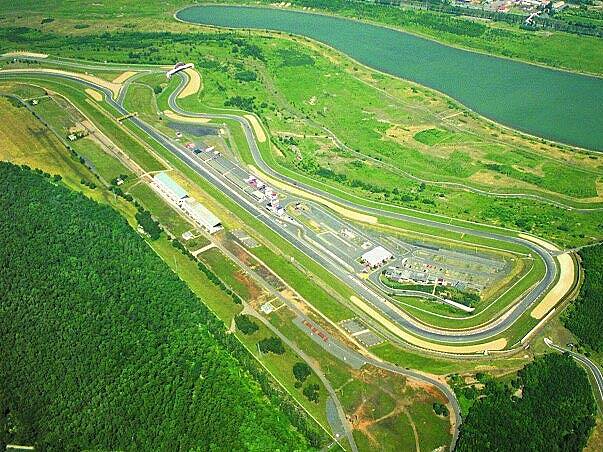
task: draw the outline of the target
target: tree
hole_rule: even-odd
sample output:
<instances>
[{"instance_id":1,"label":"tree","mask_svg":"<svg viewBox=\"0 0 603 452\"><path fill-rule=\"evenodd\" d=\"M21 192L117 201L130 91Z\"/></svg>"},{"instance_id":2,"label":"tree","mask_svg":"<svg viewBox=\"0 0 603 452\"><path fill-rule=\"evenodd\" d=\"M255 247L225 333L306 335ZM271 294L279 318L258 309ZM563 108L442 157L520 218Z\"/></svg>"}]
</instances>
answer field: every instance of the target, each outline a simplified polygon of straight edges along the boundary
<instances>
[{"instance_id":1,"label":"tree","mask_svg":"<svg viewBox=\"0 0 603 452\"><path fill-rule=\"evenodd\" d=\"M438 402L434 402L433 405L433 409L434 411L437 415L446 417L449 416L449 411L447 407L443 404Z\"/></svg>"},{"instance_id":2,"label":"tree","mask_svg":"<svg viewBox=\"0 0 603 452\"><path fill-rule=\"evenodd\" d=\"M251 320L249 316L243 314L239 314L234 318L236 326L243 334L248 335L252 334L260 329L257 324Z\"/></svg>"},{"instance_id":3,"label":"tree","mask_svg":"<svg viewBox=\"0 0 603 452\"><path fill-rule=\"evenodd\" d=\"M580 290L580 294L568 311L564 318L564 325L579 338L580 343L589 347L598 352L603 351L603 330L601 326L603 322L603 304L600 299L603 292L603 245L581 249L580 254L585 275L584 282Z\"/></svg>"},{"instance_id":4,"label":"tree","mask_svg":"<svg viewBox=\"0 0 603 452\"><path fill-rule=\"evenodd\" d=\"M295 363L292 370L295 377L299 382L303 383L312 372L312 371L309 365L304 362L299 362Z\"/></svg>"},{"instance_id":5,"label":"tree","mask_svg":"<svg viewBox=\"0 0 603 452\"><path fill-rule=\"evenodd\" d=\"M162 230L158 223L153 219L148 211L144 210L140 210L136 213L135 217L139 224L152 240L157 240L160 236Z\"/></svg>"},{"instance_id":6,"label":"tree","mask_svg":"<svg viewBox=\"0 0 603 452\"><path fill-rule=\"evenodd\" d=\"M316 403L318 403L319 399L319 390L320 388L318 384L308 384L303 390L303 394L305 395L307 399Z\"/></svg>"},{"instance_id":7,"label":"tree","mask_svg":"<svg viewBox=\"0 0 603 452\"><path fill-rule=\"evenodd\" d=\"M279 355L285 354L285 349L283 343L279 338L275 337L270 337L261 340L257 343L262 353L268 353L270 352Z\"/></svg>"},{"instance_id":8,"label":"tree","mask_svg":"<svg viewBox=\"0 0 603 452\"><path fill-rule=\"evenodd\" d=\"M2 295L0 329L0 444L34 444L39 450L199 450L261 450L263 446L271 450L309 450L301 430L320 449L321 436L317 429L278 387L234 335L226 334L225 326L147 244L116 211L31 170L0 162L0 291Z\"/></svg>"},{"instance_id":9,"label":"tree","mask_svg":"<svg viewBox=\"0 0 603 452\"><path fill-rule=\"evenodd\" d=\"M491 379L487 380L484 388L470 409L462 424L456 450L460 452L481 450L562 451L581 451L585 445L591 430L595 423L596 406L588 378L584 370L578 366L570 356L552 353L539 357L519 371L513 388L502 382ZM521 392L521 398L514 395L518 388Z\"/></svg>"}]
</instances>

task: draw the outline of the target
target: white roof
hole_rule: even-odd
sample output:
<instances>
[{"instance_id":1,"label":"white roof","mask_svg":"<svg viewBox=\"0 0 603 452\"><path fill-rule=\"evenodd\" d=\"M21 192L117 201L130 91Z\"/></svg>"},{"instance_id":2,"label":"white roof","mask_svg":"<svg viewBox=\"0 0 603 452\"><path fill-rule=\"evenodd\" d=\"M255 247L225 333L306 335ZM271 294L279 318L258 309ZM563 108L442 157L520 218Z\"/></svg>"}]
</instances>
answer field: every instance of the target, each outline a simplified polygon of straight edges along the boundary
<instances>
[{"instance_id":1,"label":"white roof","mask_svg":"<svg viewBox=\"0 0 603 452\"><path fill-rule=\"evenodd\" d=\"M184 199L188 196L186 191L175 181L167 174L164 172L160 172L154 176L154 180L159 183L161 183L164 187L172 192L176 198L180 199Z\"/></svg>"},{"instance_id":2,"label":"white roof","mask_svg":"<svg viewBox=\"0 0 603 452\"><path fill-rule=\"evenodd\" d=\"M216 227L221 225L220 220L211 212L204 206L195 200L189 198L184 201L188 206L190 210L197 220L202 221L210 227Z\"/></svg>"},{"instance_id":3,"label":"white roof","mask_svg":"<svg viewBox=\"0 0 603 452\"><path fill-rule=\"evenodd\" d=\"M381 246L378 246L363 254L362 258L368 265L373 266L377 266L390 259L393 258L393 254Z\"/></svg>"}]
</instances>

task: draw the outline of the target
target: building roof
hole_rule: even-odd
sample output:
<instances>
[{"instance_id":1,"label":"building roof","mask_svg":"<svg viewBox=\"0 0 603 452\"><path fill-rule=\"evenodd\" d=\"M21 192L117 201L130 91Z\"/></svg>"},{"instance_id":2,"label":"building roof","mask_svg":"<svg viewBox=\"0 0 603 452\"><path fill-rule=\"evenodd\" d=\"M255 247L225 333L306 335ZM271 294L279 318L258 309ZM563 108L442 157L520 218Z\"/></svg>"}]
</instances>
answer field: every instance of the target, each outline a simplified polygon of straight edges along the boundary
<instances>
[{"instance_id":1,"label":"building roof","mask_svg":"<svg viewBox=\"0 0 603 452\"><path fill-rule=\"evenodd\" d=\"M221 225L221 222L214 214L201 204L195 200L190 198L184 201L187 205L193 215L197 218L203 221L211 227L216 227Z\"/></svg>"},{"instance_id":2,"label":"building roof","mask_svg":"<svg viewBox=\"0 0 603 452\"><path fill-rule=\"evenodd\" d=\"M387 250L381 246L378 246L363 254L362 258L365 262L371 266L377 266L390 259L394 256Z\"/></svg>"},{"instance_id":3,"label":"building roof","mask_svg":"<svg viewBox=\"0 0 603 452\"><path fill-rule=\"evenodd\" d=\"M154 176L154 180L159 182L171 191L172 191L177 198L180 199L186 198L188 196L186 191L175 181L167 174L164 172L160 172Z\"/></svg>"}]
</instances>

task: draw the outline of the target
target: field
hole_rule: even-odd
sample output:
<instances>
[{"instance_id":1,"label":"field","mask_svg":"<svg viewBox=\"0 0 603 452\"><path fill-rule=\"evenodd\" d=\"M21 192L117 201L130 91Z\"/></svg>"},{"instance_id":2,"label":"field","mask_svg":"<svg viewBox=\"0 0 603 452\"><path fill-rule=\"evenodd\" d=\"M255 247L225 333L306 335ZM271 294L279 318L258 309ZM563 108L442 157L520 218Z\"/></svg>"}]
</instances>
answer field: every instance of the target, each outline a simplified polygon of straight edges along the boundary
<instances>
[{"instance_id":1,"label":"field","mask_svg":"<svg viewBox=\"0 0 603 452\"><path fill-rule=\"evenodd\" d=\"M366 205L387 205L421 216L445 215L457 225L463 220L483 222L475 228L505 227L534 233L566 246L601 240L601 214L574 209L603 206L603 161L600 156L527 137L485 121L449 99L430 90L371 71L318 44L296 38L258 33L241 38L170 22L169 29L183 33L158 35L151 32L170 20L170 9L180 5L180 0L169 2L161 12L145 4L136 13L128 0L97 14L126 14L125 18L100 19L112 33L130 16L140 15L115 35L115 47L99 49L99 24L84 28L88 18L58 6L56 19L30 42L28 32L15 31L20 46L24 42L34 50L48 46L63 56L132 63L172 64L174 58L195 61L203 79L201 92L178 100L182 108L203 112L229 112L260 117L261 125L252 122L264 158L277 170ZM220 246L229 244L229 234L234 228L248 229L261 244L249 252L284 280L289 294L322 325L354 317L349 288L244 211L126 121L119 125L115 110L85 94L78 84L35 77L28 80L56 92L39 103L35 110L65 137L75 118L63 95L144 172L168 169L224 219L226 230L213 238ZM294 315L285 308L267 317L269 322L313 358L335 388L352 423L355 439L362 450L434 450L449 443L448 419L434 414L433 401L444 402L432 390L370 367L355 372L324 351L292 323ZM73 148L92 166L92 171L71 156L63 144L32 115L6 98L0 98L0 158L61 174L66 185L115 208L134 226L134 207L106 190L104 183L124 174L129 177L123 187L175 237L194 228L135 175L90 136L73 142ZM287 345L283 355L259 353L258 341L275 334L258 321L259 331L247 336L233 326L233 319L243 309L163 236L149 244L276 380L324 428L329 430L326 414L327 389L313 373L305 384L319 384L317 404L307 399L290 370L301 358ZM414 353L386 342L370 349L375 355L399 365L441 375L470 370L513 371L533 358L532 352L506 359L455 360ZM504 291L499 289L481 304L476 315L459 321L439 306L430 313L421 312L422 300L400 300L413 305L407 310L423 321L446 327L475 326L494 315L542 275L542 261L533 261L518 273L529 274L484 313L483 308ZM130 86L125 106L162 131L173 133L166 122L167 97L175 85L159 73L140 78ZM199 259L254 310L268 295L216 246L199 254ZM425 228L419 232L412 224L375 217L373 227L415 237L433 234L434 243L458 246L501 246L500 242ZM225 141L237 159L252 163L240 128L230 121ZM1 80L0 89L27 98L44 95L44 89ZM512 346L535 321L526 317L503 335ZM441 39L481 48L478 39L455 39L445 32ZM211 243L202 235L185 245L192 251ZM97 75L110 82L123 70L101 70ZM561 66L579 66L578 62L563 53ZM535 51L535 61L550 57L550 49ZM519 193L519 200L496 197L506 193ZM429 27L403 25L429 35ZM6 17L0 18L0 34L7 31ZM389 22L387 14L371 19ZM495 24L487 31L509 28ZM586 38L582 45L589 51L590 41ZM526 54L518 43L516 54ZM93 190L84 181L99 184ZM571 209L558 209L555 202Z\"/></svg>"},{"instance_id":2,"label":"field","mask_svg":"<svg viewBox=\"0 0 603 452\"><path fill-rule=\"evenodd\" d=\"M320 279L324 281L320 283L318 287L314 285L311 286L307 284L307 278L300 270L289 263L284 261L282 256L278 257L271 251L262 259L266 259L266 263L273 268L287 280L307 299L324 314L332 320L337 321L352 317L352 312L344 305L349 304L349 289L342 287L341 282L337 282L334 278L330 278L319 270L315 270L317 266L306 259L298 259L299 263L304 262L301 266L311 269L312 273L321 275ZM159 154L165 153L164 158L171 159L173 164L178 166L179 162L173 160L174 159L159 148L155 148ZM183 228L176 229L172 226L177 236L186 229ZM323 290L325 281L330 288L326 292ZM253 252L260 252L263 248L258 248ZM458 323L454 322L449 326L458 326ZM440 320L436 318L436 323L439 324ZM297 274L303 277L298 279ZM133 189L137 190L138 186ZM290 267L290 271L286 269Z\"/></svg>"},{"instance_id":3,"label":"field","mask_svg":"<svg viewBox=\"0 0 603 452\"><path fill-rule=\"evenodd\" d=\"M405 10L371 5L351 4L344 0L292 0L293 5L355 18L362 17L367 20L419 34L444 43L484 52L546 65L597 74L603 73L603 63L597 38L552 31L536 32L522 30L518 27L500 22L488 23L458 16L454 17L436 12ZM12 7L0 7L0 12L8 25L39 24L51 14L53 20L42 25L44 29L62 30L80 34L105 29L107 24L134 23L147 29L155 30L159 27L182 31L190 28L172 21L172 14L178 9L191 4L185 0L170 0L161 4L149 3L142 4L129 0L120 0L100 8L95 0L86 0L81 2L67 1L58 4L50 0L38 1L28 0L21 3L21 10L29 12L27 16L19 15L19 11ZM274 3L269 0L251 2L247 0L213 0L208 3L255 4L262 3L267 6Z\"/></svg>"},{"instance_id":4,"label":"field","mask_svg":"<svg viewBox=\"0 0 603 452\"><path fill-rule=\"evenodd\" d=\"M369 201L384 202L423 213L437 213L453 217L532 232L565 245L574 245L591 241L600 235L596 212L559 209L552 202L579 209L601 206L602 173L599 156L545 143L499 127L483 120L452 101L430 90L359 67L340 55L313 43L295 38L254 37L249 41L260 49L260 58L245 56L234 38L205 32L197 35L163 36L160 42L148 33L120 34L123 48L117 48L106 58L120 62L168 64L175 58L195 60L202 67L203 91L179 101L183 107L198 111L223 109L227 105L251 111L258 115L273 137L272 142L260 143L264 158L276 167L305 177L334 191L345 190L348 195ZM155 75L142 78L131 87L138 93L127 102L147 115L154 116L152 91L140 83L164 89L156 101L160 110L165 109L165 94L170 88ZM62 55L96 58L97 43L92 30L85 29L86 38L79 36L76 43L68 37L47 33L46 39L61 47ZM152 55L133 50L128 53L123 49L141 49L152 42L157 49ZM520 198L512 199L497 197L501 193L516 193ZM239 73L254 73L254 77L240 79ZM343 147L334 146L334 139L344 143Z\"/></svg>"},{"instance_id":5,"label":"field","mask_svg":"<svg viewBox=\"0 0 603 452\"><path fill-rule=\"evenodd\" d=\"M180 276L209 306L228 325L233 316L242 309L214 288L190 260L186 258L163 238L151 243L155 250ZM293 396L324 424L324 403L326 399L324 388L320 390L319 405L307 401L294 386L290 367L297 360L289 349L283 357L268 355L258 356L264 365L271 371ZM291 317L285 315L274 319L302 348L323 361L329 376L338 387L344 385L351 377L337 361L327 355L295 327L289 324ZM141 182L135 184L127 181L128 190L166 226L178 228L179 222L173 211L162 203L160 199ZM398 428L410 428L410 424L399 424L409 422L407 415L396 415L388 422L381 422L370 429L373 443L376 441L388 448L396 442ZM201 256L221 277L225 277L238 294L244 298L250 296L247 287L239 284L233 277L235 269L231 263L213 249ZM448 439L446 423L435 429L432 422L424 426L417 425L421 444L447 443ZM255 345L260 338L270 336L264 327L259 332L249 337L240 336L243 342L252 353L256 353ZM407 390L398 394L396 398L402 397L410 407L415 397L424 398L423 391ZM106 163L98 168L100 175L107 178L111 171L111 166L118 162L108 157ZM370 393L383 391L376 386L375 381L363 383L363 391ZM265 251L260 256L275 265L270 253ZM320 290L315 288L307 294L313 298L320 296ZM430 411L430 403L424 401L425 415L434 416ZM302 280L296 280L291 269L287 275L293 279L295 286ZM350 407L358 401L350 400ZM403 384L403 379L398 379L398 385ZM313 383L317 380L311 379L307 383ZM362 439L363 433L356 433ZM302 285L300 292L306 291ZM57 121L64 119L58 116ZM287 326L280 322L287 322ZM383 393L380 397L387 397Z\"/></svg>"},{"instance_id":6,"label":"field","mask_svg":"<svg viewBox=\"0 0 603 452\"><path fill-rule=\"evenodd\" d=\"M314 306L319 308L326 315L332 320L337 321L352 317L352 312L343 305L349 302L349 290L341 286L341 282L336 282L334 278L329 278L319 270L312 270L313 273L321 275L321 279L325 281L330 287L328 294L319 286L307 284L307 278L305 275L298 279L295 275L303 275L289 263L283 263L282 257L278 257L270 251L266 256L262 256L266 263L291 282L296 289L309 300ZM188 225L184 224L176 215L173 220L182 224L182 226L175 228L173 222L167 222L172 225L174 232L178 235L188 229ZM306 262L302 265L308 269L312 268L316 268L316 265L307 260L298 260L298 262ZM442 323L445 319L436 318L432 320L437 324L446 324L446 322ZM138 190L146 188L137 186L133 188L133 193L137 194ZM526 279L526 283L537 278L537 274L533 273L531 279ZM448 326L458 326L458 322L454 321ZM258 248L255 252L261 252L262 248ZM334 295L333 289L339 293ZM177 160L172 163L178 165ZM290 267L292 271L285 271ZM470 324L475 324L475 321L471 321ZM157 152L162 152L158 148ZM475 318L476 322L480 318ZM495 310L490 312L494 314Z\"/></svg>"},{"instance_id":7,"label":"field","mask_svg":"<svg viewBox=\"0 0 603 452\"><path fill-rule=\"evenodd\" d=\"M29 111L5 98L0 98L0 114L1 150L3 159L19 164L29 164L54 174L61 173L61 169L68 167L74 174L69 178L72 183L80 182L77 177L84 174L89 175L83 166L69 157L67 151L61 142L46 128L33 117Z\"/></svg>"},{"instance_id":8,"label":"field","mask_svg":"<svg viewBox=\"0 0 603 452\"><path fill-rule=\"evenodd\" d=\"M74 190L82 191L95 200L109 203L113 196L104 191L92 190L81 184L82 179L91 182L96 180L95 175L77 160L72 157L65 147L50 130L45 127L29 112L23 107L4 98L0 98L0 159L40 169L48 173L61 175L63 182ZM10 89L10 85L2 85L4 89ZM98 148L92 152L101 152Z\"/></svg>"}]
</instances>

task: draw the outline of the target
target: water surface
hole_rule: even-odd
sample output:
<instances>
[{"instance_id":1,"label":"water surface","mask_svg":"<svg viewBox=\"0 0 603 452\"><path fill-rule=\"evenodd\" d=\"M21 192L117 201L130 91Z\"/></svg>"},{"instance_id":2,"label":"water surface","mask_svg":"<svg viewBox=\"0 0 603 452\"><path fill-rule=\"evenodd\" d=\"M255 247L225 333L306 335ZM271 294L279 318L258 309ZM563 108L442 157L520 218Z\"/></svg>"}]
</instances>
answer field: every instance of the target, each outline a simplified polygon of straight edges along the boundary
<instances>
[{"instance_id":1,"label":"water surface","mask_svg":"<svg viewBox=\"0 0 603 452\"><path fill-rule=\"evenodd\" d=\"M318 40L343 52L361 63L382 71L438 90L456 99L471 109L495 121L537 136L586 148L603 151L603 79L541 67L455 48L399 31L348 19L281 9L228 6L193 6L178 12L177 17L185 21L222 27L267 29L297 34Z\"/></svg>"}]
</instances>

